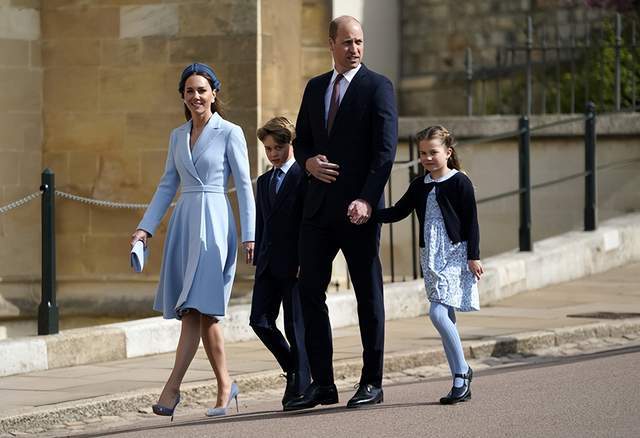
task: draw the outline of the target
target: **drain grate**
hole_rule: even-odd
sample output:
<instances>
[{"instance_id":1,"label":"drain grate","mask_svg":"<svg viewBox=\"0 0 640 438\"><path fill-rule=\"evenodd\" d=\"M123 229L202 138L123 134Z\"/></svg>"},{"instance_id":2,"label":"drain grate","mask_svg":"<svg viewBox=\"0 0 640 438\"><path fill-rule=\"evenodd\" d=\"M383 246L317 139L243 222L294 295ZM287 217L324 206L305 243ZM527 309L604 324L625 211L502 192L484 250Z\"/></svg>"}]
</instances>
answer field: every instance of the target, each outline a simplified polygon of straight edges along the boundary
<instances>
[{"instance_id":1,"label":"drain grate","mask_svg":"<svg viewBox=\"0 0 640 438\"><path fill-rule=\"evenodd\" d=\"M571 314L567 315L567 317L580 318L605 319L619 319L638 318L640 317L640 313L635 313L613 312L591 312L593 313Z\"/></svg>"}]
</instances>

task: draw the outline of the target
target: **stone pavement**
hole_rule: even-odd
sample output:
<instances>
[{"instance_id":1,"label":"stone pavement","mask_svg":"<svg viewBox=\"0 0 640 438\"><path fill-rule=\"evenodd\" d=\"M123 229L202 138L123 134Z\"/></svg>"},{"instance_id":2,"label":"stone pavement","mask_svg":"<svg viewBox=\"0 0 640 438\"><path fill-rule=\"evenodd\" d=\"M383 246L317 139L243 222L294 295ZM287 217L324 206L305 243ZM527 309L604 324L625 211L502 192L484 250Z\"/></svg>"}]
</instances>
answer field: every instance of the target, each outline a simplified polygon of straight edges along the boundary
<instances>
[{"instance_id":1,"label":"stone pavement","mask_svg":"<svg viewBox=\"0 0 640 438\"><path fill-rule=\"evenodd\" d=\"M467 355L476 359L520 354L565 344L570 349L590 338L637 339L640 329L640 261L593 276L516 295L483 308L479 313L458 313L458 323ZM150 403L156 398L172 366L173 353L37 372L0 378L0 433L21 430L42 431L55 426L81 429L83 425L117 416L128 410L146 412ZM386 371L388 375L429 365L441 365L444 360L438 335L426 317L388 321L386 327ZM244 393L275 388L278 393L284 385L275 361L258 341L226 344L229 369ZM349 327L334 330L334 358L337 378L355 378L359 374L361 349L358 327ZM212 372L204 353L201 349L186 376L183 392L187 404L213 400L215 388ZM603 312L626 314L627 320L605 319Z\"/></svg>"}]
</instances>

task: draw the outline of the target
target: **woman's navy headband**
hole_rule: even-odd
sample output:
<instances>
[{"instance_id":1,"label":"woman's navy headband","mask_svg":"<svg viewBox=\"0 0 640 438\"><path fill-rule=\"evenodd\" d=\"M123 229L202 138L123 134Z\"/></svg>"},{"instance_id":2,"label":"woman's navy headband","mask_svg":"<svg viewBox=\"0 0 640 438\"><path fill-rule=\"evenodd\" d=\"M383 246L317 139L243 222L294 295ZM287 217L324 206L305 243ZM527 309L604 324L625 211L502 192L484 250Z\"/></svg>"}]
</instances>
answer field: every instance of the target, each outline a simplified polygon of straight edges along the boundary
<instances>
[{"instance_id":1,"label":"woman's navy headband","mask_svg":"<svg viewBox=\"0 0 640 438\"><path fill-rule=\"evenodd\" d=\"M179 89L183 88L187 78L194 74L199 73L204 73L208 75L211 79L213 83L213 90L219 90L221 84L219 80L214 72L212 68L205 64L199 63L193 63L185 68L182 73L179 85Z\"/></svg>"}]
</instances>

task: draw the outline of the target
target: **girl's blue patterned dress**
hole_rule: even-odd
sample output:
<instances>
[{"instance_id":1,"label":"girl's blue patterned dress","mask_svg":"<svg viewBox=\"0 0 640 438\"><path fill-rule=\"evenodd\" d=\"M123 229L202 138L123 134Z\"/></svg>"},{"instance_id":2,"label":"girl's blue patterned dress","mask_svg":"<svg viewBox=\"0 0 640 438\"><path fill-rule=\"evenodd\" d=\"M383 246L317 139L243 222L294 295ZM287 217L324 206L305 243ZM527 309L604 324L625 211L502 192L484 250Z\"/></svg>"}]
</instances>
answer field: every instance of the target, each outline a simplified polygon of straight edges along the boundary
<instances>
[{"instance_id":1,"label":"girl's blue patterned dress","mask_svg":"<svg viewBox=\"0 0 640 438\"><path fill-rule=\"evenodd\" d=\"M428 300L450 306L459 311L476 311L480 309L477 281L467 264L467 242L452 243L447 233L441 211L436 199L437 186L429 192L426 205L424 227L425 248L421 248L421 262L425 283L425 287ZM425 184L432 182L442 182L453 176L458 170L452 169L449 173L438 179L432 179L429 173L424 178Z\"/></svg>"}]
</instances>

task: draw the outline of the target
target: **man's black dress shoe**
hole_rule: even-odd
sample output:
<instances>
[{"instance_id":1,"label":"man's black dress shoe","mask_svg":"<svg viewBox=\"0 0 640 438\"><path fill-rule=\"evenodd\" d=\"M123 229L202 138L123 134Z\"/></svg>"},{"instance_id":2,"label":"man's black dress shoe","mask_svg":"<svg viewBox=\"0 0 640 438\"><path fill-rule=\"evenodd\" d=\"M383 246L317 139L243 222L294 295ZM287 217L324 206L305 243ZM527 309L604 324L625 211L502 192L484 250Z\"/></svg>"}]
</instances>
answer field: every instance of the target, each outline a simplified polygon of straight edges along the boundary
<instances>
[{"instance_id":1,"label":"man's black dress shoe","mask_svg":"<svg viewBox=\"0 0 640 438\"><path fill-rule=\"evenodd\" d=\"M296 380L297 376L295 372L288 372L286 375L287 382L285 391L282 400L283 408L289 401L302 397L302 394L297 390L296 386Z\"/></svg>"},{"instance_id":2,"label":"man's black dress shoe","mask_svg":"<svg viewBox=\"0 0 640 438\"><path fill-rule=\"evenodd\" d=\"M322 386L312 383L304 392L301 396L287 402L284 406L284 411L292 411L312 408L318 405L329 405L338 403L338 393L335 384L333 384Z\"/></svg>"},{"instance_id":3,"label":"man's black dress shoe","mask_svg":"<svg viewBox=\"0 0 640 438\"><path fill-rule=\"evenodd\" d=\"M368 405L377 404L383 402L383 392L382 388L369 384L359 384L358 389L353 397L349 401L347 404L347 408L356 408L364 405Z\"/></svg>"},{"instance_id":4,"label":"man's black dress shoe","mask_svg":"<svg viewBox=\"0 0 640 438\"><path fill-rule=\"evenodd\" d=\"M441 404L455 404L459 402L463 402L471 399L471 391L470 387L473 375L473 370L469 367L467 374L455 374L453 379L460 378L464 380L464 384L460 387L453 386L447 396L441 398L440 401Z\"/></svg>"}]
</instances>

